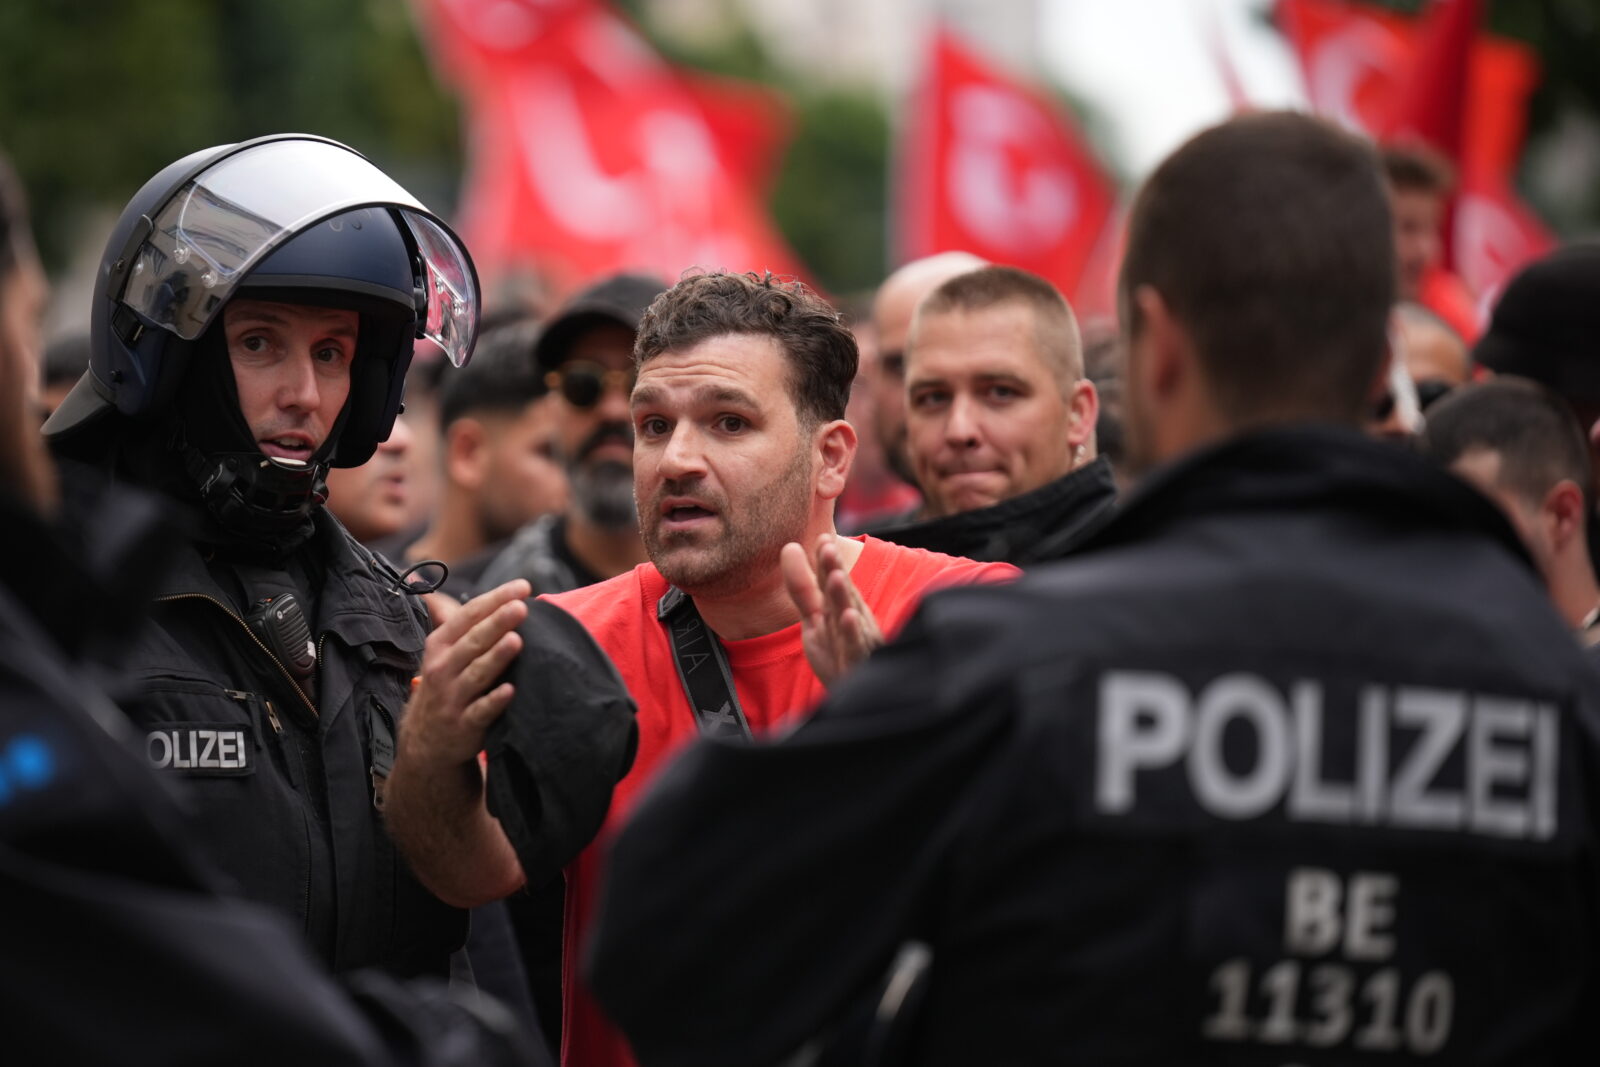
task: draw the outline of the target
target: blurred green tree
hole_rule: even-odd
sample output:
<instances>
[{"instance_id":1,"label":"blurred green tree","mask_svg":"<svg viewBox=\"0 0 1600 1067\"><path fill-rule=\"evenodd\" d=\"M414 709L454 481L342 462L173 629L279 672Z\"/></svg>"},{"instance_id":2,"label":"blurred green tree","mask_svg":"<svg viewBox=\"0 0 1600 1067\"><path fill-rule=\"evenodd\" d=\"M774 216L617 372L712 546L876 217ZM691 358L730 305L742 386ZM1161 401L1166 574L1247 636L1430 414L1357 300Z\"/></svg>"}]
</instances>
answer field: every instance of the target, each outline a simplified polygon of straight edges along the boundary
<instances>
[{"instance_id":1,"label":"blurred green tree","mask_svg":"<svg viewBox=\"0 0 1600 1067\"><path fill-rule=\"evenodd\" d=\"M426 201L449 203L459 169L456 106L437 86L425 61L406 5L390 0L330 4L320 0L139 0L8 0L0 6L0 144L10 154L30 191L41 250L50 266L59 268L85 209L97 205L119 206L156 170L191 150L292 129L335 137L368 154Z\"/></svg>"}]
</instances>

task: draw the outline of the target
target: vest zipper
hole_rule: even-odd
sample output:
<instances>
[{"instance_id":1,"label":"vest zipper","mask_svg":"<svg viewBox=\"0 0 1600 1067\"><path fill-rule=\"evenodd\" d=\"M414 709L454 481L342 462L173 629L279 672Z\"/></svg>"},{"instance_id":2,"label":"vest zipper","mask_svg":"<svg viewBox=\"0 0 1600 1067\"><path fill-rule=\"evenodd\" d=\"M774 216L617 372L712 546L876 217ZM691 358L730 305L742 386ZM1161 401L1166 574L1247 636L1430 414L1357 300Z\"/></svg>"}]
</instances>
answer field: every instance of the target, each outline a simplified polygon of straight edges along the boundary
<instances>
[{"instance_id":1,"label":"vest zipper","mask_svg":"<svg viewBox=\"0 0 1600 1067\"><path fill-rule=\"evenodd\" d=\"M190 599L201 600L213 604L236 622L250 639L274 664L289 683L315 719L320 719L320 712L298 683L294 676L259 638L244 620L226 604L209 595L197 593L187 593L157 597L155 603L162 603ZM320 666L321 647L319 642L318 653L318 665Z\"/></svg>"}]
</instances>

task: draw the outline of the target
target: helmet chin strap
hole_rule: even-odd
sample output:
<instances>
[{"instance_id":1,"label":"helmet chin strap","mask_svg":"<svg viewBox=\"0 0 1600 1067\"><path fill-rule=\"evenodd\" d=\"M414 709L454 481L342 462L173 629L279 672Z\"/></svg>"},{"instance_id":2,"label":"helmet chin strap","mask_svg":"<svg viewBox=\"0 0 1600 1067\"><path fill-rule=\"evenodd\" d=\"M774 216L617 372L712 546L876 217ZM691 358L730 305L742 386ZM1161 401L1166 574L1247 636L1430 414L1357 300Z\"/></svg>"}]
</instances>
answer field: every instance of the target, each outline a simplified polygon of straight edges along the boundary
<instances>
[{"instance_id":1,"label":"helmet chin strap","mask_svg":"<svg viewBox=\"0 0 1600 1067\"><path fill-rule=\"evenodd\" d=\"M309 532L311 514L327 500L327 463L321 460L301 461L269 457L259 452L204 453L187 443L180 449L186 470L198 488L204 502L225 531L250 541L285 548L296 547Z\"/></svg>"},{"instance_id":2,"label":"helmet chin strap","mask_svg":"<svg viewBox=\"0 0 1600 1067\"><path fill-rule=\"evenodd\" d=\"M216 323L198 341L175 407L170 447L180 456L186 473L223 531L240 542L281 556L302 544L312 531L311 515L328 500L327 473L352 407L347 400L324 441L306 461L268 456L261 452L241 407L222 328Z\"/></svg>"},{"instance_id":3,"label":"helmet chin strap","mask_svg":"<svg viewBox=\"0 0 1600 1067\"><path fill-rule=\"evenodd\" d=\"M205 504L225 531L247 542L282 553L299 546L312 532L311 516L328 498L327 479L329 464L347 415L348 407L340 415L328 437L307 461L268 456L259 451L222 451L207 453L188 442L180 421L172 443Z\"/></svg>"}]
</instances>

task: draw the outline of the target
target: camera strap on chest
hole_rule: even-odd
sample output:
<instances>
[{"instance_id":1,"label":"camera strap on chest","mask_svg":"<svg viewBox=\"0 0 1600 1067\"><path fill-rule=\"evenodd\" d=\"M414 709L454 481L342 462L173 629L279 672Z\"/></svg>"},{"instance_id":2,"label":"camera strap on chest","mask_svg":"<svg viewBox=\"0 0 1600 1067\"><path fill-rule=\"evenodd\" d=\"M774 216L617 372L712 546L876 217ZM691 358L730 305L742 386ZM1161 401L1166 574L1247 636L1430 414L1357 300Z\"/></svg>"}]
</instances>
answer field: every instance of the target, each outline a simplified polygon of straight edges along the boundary
<instances>
[{"instance_id":1,"label":"camera strap on chest","mask_svg":"<svg viewBox=\"0 0 1600 1067\"><path fill-rule=\"evenodd\" d=\"M702 619L691 598L673 585L658 603L658 619L664 626L673 651L676 669L702 735L719 739L752 739L751 731L739 701L725 649Z\"/></svg>"}]
</instances>

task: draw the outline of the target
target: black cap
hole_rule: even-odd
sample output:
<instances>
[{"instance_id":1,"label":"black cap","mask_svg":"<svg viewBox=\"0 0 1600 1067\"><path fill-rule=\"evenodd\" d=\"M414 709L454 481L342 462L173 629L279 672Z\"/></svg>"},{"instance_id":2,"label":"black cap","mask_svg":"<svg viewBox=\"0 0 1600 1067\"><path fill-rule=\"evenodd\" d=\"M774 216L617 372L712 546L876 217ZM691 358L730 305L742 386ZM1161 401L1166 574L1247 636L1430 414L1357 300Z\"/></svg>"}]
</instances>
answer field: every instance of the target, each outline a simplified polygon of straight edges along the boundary
<instances>
[{"instance_id":1,"label":"black cap","mask_svg":"<svg viewBox=\"0 0 1600 1067\"><path fill-rule=\"evenodd\" d=\"M555 369L564 361L573 342L585 330L597 324L617 324L635 332L645 311L669 284L655 276L625 273L609 276L573 297L546 326L534 349L535 365L542 371Z\"/></svg>"},{"instance_id":2,"label":"black cap","mask_svg":"<svg viewBox=\"0 0 1600 1067\"><path fill-rule=\"evenodd\" d=\"M1494 309L1489 327L1473 348L1473 359L1494 371L1533 379L1562 395L1569 403L1600 403L1600 241L1565 246L1521 270L1506 287Z\"/></svg>"}]
</instances>

